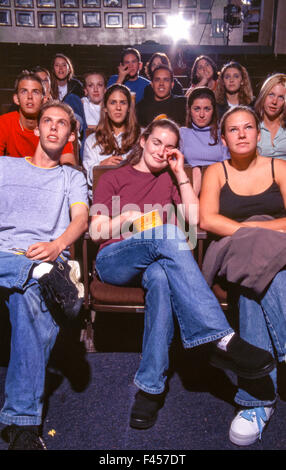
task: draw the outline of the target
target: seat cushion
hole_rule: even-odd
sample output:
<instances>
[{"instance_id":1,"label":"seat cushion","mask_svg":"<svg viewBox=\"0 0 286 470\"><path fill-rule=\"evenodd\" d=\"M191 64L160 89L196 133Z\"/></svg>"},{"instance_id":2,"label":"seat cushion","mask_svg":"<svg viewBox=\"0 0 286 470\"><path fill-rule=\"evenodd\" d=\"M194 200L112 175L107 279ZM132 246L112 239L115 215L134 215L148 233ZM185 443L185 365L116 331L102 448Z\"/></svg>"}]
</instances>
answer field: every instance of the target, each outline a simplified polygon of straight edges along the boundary
<instances>
[{"instance_id":1,"label":"seat cushion","mask_svg":"<svg viewBox=\"0 0 286 470\"><path fill-rule=\"evenodd\" d=\"M113 285L106 283L101 282L96 276L90 284L91 302L95 303L99 303L109 305L130 305L139 306L144 305L144 290L139 287L122 287Z\"/></svg>"}]
</instances>

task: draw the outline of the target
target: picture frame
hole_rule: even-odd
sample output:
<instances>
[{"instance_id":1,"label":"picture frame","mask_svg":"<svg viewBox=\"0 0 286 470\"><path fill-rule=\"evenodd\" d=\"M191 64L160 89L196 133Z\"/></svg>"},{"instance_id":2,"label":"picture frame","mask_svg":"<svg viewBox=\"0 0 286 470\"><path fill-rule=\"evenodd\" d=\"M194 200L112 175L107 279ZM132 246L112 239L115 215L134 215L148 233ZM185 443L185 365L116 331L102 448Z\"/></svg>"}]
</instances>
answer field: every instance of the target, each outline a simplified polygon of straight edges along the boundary
<instances>
[{"instance_id":1,"label":"picture frame","mask_svg":"<svg viewBox=\"0 0 286 470\"><path fill-rule=\"evenodd\" d=\"M57 23L56 12L54 11L38 11L38 26L41 28L55 28L57 27Z\"/></svg>"},{"instance_id":2,"label":"picture frame","mask_svg":"<svg viewBox=\"0 0 286 470\"><path fill-rule=\"evenodd\" d=\"M85 8L100 8L101 6L101 0L82 0L82 7Z\"/></svg>"},{"instance_id":3,"label":"picture frame","mask_svg":"<svg viewBox=\"0 0 286 470\"><path fill-rule=\"evenodd\" d=\"M197 6L197 0L178 0L178 7L181 8L187 9L190 8L196 8Z\"/></svg>"},{"instance_id":4,"label":"picture frame","mask_svg":"<svg viewBox=\"0 0 286 470\"><path fill-rule=\"evenodd\" d=\"M212 17L211 12L199 12L198 21L199 24L211 24L212 20Z\"/></svg>"},{"instance_id":5,"label":"picture frame","mask_svg":"<svg viewBox=\"0 0 286 470\"><path fill-rule=\"evenodd\" d=\"M109 8L109 7L114 8L121 8L122 6L122 0L103 0L103 6Z\"/></svg>"},{"instance_id":6,"label":"picture frame","mask_svg":"<svg viewBox=\"0 0 286 470\"><path fill-rule=\"evenodd\" d=\"M63 8L79 8L79 0L60 0L60 7Z\"/></svg>"},{"instance_id":7,"label":"picture frame","mask_svg":"<svg viewBox=\"0 0 286 470\"><path fill-rule=\"evenodd\" d=\"M152 27L155 28L163 28L167 27L168 14L166 13L153 13L152 16Z\"/></svg>"},{"instance_id":8,"label":"picture frame","mask_svg":"<svg viewBox=\"0 0 286 470\"><path fill-rule=\"evenodd\" d=\"M146 6L146 0L127 0L127 7L130 8L145 8Z\"/></svg>"},{"instance_id":9,"label":"picture frame","mask_svg":"<svg viewBox=\"0 0 286 470\"><path fill-rule=\"evenodd\" d=\"M183 18L188 21L190 26L194 26L196 23L196 11L184 11L183 14Z\"/></svg>"},{"instance_id":10,"label":"picture frame","mask_svg":"<svg viewBox=\"0 0 286 470\"><path fill-rule=\"evenodd\" d=\"M37 7L40 8L56 8L56 1L54 0L37 0Z\"/></svg>"},{"instance_id":11,"label":"picture frame","mask_svg":"<svg viewBox=\"0 0 286 470\"><path fill-rule=\"evenodd\" d=\"M153 0L153 8L156 9L170 9L171 7L171 0Z\"/></svg>"},{"instance_id":12,"label":"picture frame","mask_svg":"<svg viewBox=\"0 0 286 470\"><path fill-rule=\"evenodd\" d=\"M139 29L146 28L146 13L137 12L135 13L128 13L128 28L131 29Z\"/></svg>"},{"instance_id":13,"label":"picture frame","mask_svg":"<svg viewBox=\"0 0 286 470\"><path fill-rule=\"evenodd\" d=\"M0 10L0 26L12 26L11 19L11 11L9 10Z\"/></svg>"},{"instance_id":14,"label":"picture frame","mask_svg":"<svg viewBox=\"0 0 286 470\"><path fill-rule=\"evenodd\" d=\"M212 6L212 0L200 0L200 9L203 10L210 10Z\"/></svg>"},{"instance_id":15,"label":"picture frame","mask_svg":"<svg viewBox=\"0 0 286 470\"><path fill-rule=\"evenodd\" d=\"M120 12L116 12L112 13L105 13L105 27L108 28L122 28L123 26L123 14Z\"/></svg>"},{"instance_id":16,"label":"picture frame","mask_svg":"<svg viewBox=\"0 0 286 470\"><path fill-rule=\"evenodd\" d=\"M61 25L62 27L66 27L70 28L75 27L75 28L79 27L79 14L78 12L68 11L64 11L60 13Z\"/></svg>"},{"instance_id":17,"label":"picture frame","mask_svg":"<svg viewBox=\"0 0 286 470\"><path fill-rule=\"evenodd\" d=\"M87 27L88 28L90 27L97 28L101 27L101 15L99 11L95 11L91 12L92 11L88 12L83 12L82 15L83 27Z\"/></svg>"},{"instance_id":18,"label":"picture frame","mask_svg":"<svg viewBox=\"0 0 286 470\"><path fill-rule=\"evenodd\" d=\"M33 11L29 11L15 10L15 20L16 26L23 27L35 27L35 22L34 13Z\"/></svg>"},{"instance_id":19,"label":"picture frame","mask_svg":"<svg viewBox=\"0 0 286 470\"><path fill-rule=\"evenodd\" d=\"M10 0L0 0L0 7L10 7L11 5Z\"/></svg>"},{"instance_id":20,"label":"picture frame","mask_svg":"<svg viewBox=\"0 0 286 470\"><path fill-rule=\"evenodd\" d=\"M34 0L15 0L15 8L34 8Z\"/></svg>"}]
</instances>

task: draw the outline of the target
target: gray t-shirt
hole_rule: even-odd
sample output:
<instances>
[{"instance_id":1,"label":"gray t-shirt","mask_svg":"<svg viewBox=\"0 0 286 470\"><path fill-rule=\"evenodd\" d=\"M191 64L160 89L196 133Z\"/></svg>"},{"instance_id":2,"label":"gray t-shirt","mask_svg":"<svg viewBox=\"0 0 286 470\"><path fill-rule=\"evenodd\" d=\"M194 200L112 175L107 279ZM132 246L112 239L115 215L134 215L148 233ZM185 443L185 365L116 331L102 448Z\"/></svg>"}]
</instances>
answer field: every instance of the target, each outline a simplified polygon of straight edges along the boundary
<instances>
[{"instance_id":1,"label":"gray t-shirt","mask_svg":"<svg viewBox=\"0 0 286 470\"><path fill-rule=\"evenodd\" d=\"M32 164L29 158L0 157L0 251L10 251L15 248L25 250L33 243L51 241L59 237L66 229L70 222L70 209L72 205L80 203L88 205L87 187L85 177L81 172L66 165L59 165L50 169L38 167ZM63 254L68 256L68 249Z\"/></svg>"}]
</instances>

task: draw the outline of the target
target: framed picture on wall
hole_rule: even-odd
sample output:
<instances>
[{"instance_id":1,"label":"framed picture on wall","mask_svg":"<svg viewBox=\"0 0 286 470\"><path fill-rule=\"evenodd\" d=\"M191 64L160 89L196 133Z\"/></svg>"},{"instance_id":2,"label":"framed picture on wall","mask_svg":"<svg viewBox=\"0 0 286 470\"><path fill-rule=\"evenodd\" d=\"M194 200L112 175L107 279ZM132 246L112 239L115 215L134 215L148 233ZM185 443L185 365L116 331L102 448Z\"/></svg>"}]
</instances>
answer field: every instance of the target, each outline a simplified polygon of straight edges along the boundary
<instances>
[{"instance_id":1,"label":"framed picture on wall","mask_svg":"<svg viewBox=\"0 0 286 470\"><path fill-rule=\"evenodd\" d=\"M128 13L128 28L132 29L136 29L145 28L146 26L146 15L145 13L141 13L137 12L139 13Z\"/></svg>"},{"instance_id":2,"label":"framed picture on wall","mask_svg":"<svg viewBox=\"0 0 286 470\"><path fill-rule=\"evenodd\" d=\"M11 26L11 11L9 10L0 10L0 26Z\"/></svg>"},{"instance_id":3,"label":"framed picture on wall","mask_svg":"<svg viewBox=\"0 0 286 470\"><path fill-rule=\"evenodd\" d=\"M170 9L171 7L171 0L153 0L153 8L166 9Z\"/></svg>"},{"instance_id":4,"label":"framed picture on wall","mask_svg":"<svg viewBox=\"0 0 286 470\"><path fill-rule=\"evenodd\" d=\"M79 8L79 0L60 0L60 4L61 8Z\"/></svg>"},{"instance_id":5,"label":"framed picture on wall","mask_svg":"<svg viewBox=\"0 0 286 470\"><path fill-rule=\"evenodd\" d=\"M167 23L168 15L167 13L153 13L152 18L152 27L155 28L163 28L167 27Z\"/></svg>"},{"instance_id":6,"label":"framed picture on wall","mask_svg":"<svg viewBox=\"0 0 286 470\"><path fill-rule=\"evenodd\" d=\"M46 11L40 12L42 11L38 12L38 26L41 27L48 27L52 28L57 26L56 13L57 12Z\"/></svg>"},{"instance_id":7,"label":"framed picture on wall","mask_svg":"<svg viewBox=\"0 0 286 470\"><path fill-rule=\"evenodd\" d=\"M101 0L82 0L82 7L85 8L100 8L101 6Z\"/></svg>"},{"instance_id":8,"label":"framed picture on wall","mask_svg":"<svg viewBox=\"0 0 286 470\"><path fill-rule=\"evenodd\" d=\"M15 0L15 7L26 8L32 8L34 7L34 3L33 0Z\"/></svg>"},{"instance_id":9,"label":"framed picture on wall","mask_svg":"<svg viewBox=\"0 0 286 470\"><path fill-rule=\"evenodd\" d=\"M11 0L0 0L0 7L9 7L11 6L10 1Z\"/></svg>"},{"instance_id":10,"label":"framed picture on wall","mask_svg":"<svg viewBox=\"0 0 286 470\"><path fill-rule=\"evenodd\" d=\"M82 13L83 19L83 26L86 27L101 27L101 19L100 12L84 12Z\"/></svg>"},{"instance_id":11,"label":"framed picture on wall","mask_svg":"<svg viewBox=\"0 0 286 470\"><path fill-rule=\"evenodd\" d=\"M197 0L178 0L178 7L181 8L196 8L197 6Z\"/></svg>"},{"instance_id":12,"label":"framed picture on wall","mask_svg":"<svg viewBox=\"0 0 286 470\"><path fill-rule=\"evenodd\" d=\"M61 26L64 27L79 27L79 13L77 12L61 12L60 16L61 18Z\"/></svg>"},{"instance_id":13,"label":"framed picture on wall","mask_svg":"<svg viewBox=\"0 0 286 470\"><path fill-rule=\"evenodd\" d=\"M122 0L103 0L104 4L104 7L110 7L121 8L122 6Z\"/></svg>"},{"instance_id":14,"label":"framed picture on wall","mask_svg":"<svg viewBox=\"0 0 286 470\"><path fill-rule=\"evenodd\" d=\"M15 12L16 26L27 27L35 27L34 12L30 11L22 11L16 10Z\"/></svg>"},{"instance_id":15,"label":"framed picture on wall","mask_svg":"<svg viewBox=\"0 0 286 470\"><path fill-rule=\"evenodd\" d=\"M210 10L212 6L213 0L200 0L200 9L203 9Z\"/></svg>"},{"instance_id":16,"label":"framed picture on wall","mask_svg":"<svg viewBox=\"0 0 286 470\"><path fill-rule=\"evenodd\" d=\"M40 8L56 8L56 4L55 0L37 0L37 7Z\"/></svg>"},{"instance_id":17,"label":"framed picture on wall","mask_svg":"<svg viewBox=\"0 0 286 470\"><path fill-rule=\"evenodd\" d=\"M187 11L183 12L183 18L188 21L190 26L194 26L196 23L196 11Z\"/></svg>"},{"instance_id":18,"label":"framed picture on wall","mask_svg":"<svg viewBox=\"0 0 286 470\"><path fill-rule=\"evenodd\" d=\"M127 7L130 8L145 8L146 4L145 0L127 0Z\"/></svg>"},{"instance_id":19,"label":"framed picture on wall","mask_svg":"<svg viewBox=\"0 0 286 470\"><path fill-rule=\"evenodd\" d=\"M123 18L122 13L105 13L105 27L108 28L122 28L123 26Z\"/></svg>"},{"instance_id":20,"label":"framed picture on wall","mask_svg":"<svg viewBox=\"0 0 286 470\"><path fill-rule=\"evenodd\" d=\"M212 20L212 16L210 12L206 12L204 13L199 13L199 24L211 24Z\"/></svg>"}]
</instances>

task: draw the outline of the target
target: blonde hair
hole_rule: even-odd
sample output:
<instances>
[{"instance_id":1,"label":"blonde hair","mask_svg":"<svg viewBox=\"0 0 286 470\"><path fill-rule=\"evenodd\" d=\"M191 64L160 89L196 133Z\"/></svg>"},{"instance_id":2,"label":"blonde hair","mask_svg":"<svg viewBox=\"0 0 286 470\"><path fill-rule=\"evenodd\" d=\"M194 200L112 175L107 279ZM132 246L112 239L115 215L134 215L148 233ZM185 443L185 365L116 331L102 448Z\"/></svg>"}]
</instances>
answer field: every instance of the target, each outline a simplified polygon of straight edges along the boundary
<instances>
[{"instance_id":1,"label":"blonde hair","mask_svg":"<svg viewBox=\"0 0 286 470\"><path fill-rule=\"evenodd\" d=\"M244 105L248 105L252 102L254 98L253 93L251 82L246 68L237 62L231 61L223 66L219 75L215 92L216 99L217 103L222 105L225 103L226 91L223 79L226 72L229 68L233 68L237 69L240 73L242 77L242 83L238 92L239 104Z\"/></svg>"},{"instance_id":2,"label":"blonde hair","mask_svg":"<svg viewBox=\"0 0 286 470\"><path fill-rule=\"evenodd\" d=\"M259 94L255 104L255 110L261 122L263 121L265 112L264 109L264 104L267 96L276 85L281 85L286 88L286 75L281 73L277 73L272 75L265 80L262 86ZM284 108L281 113L280 117L281 125L284 129L286 126L286 107L284 103Z\"/></svg>"}]
</instances>

